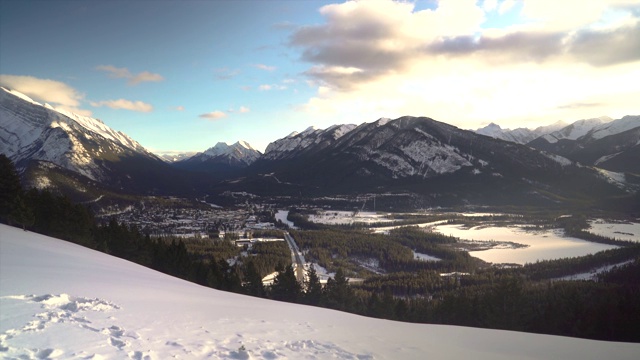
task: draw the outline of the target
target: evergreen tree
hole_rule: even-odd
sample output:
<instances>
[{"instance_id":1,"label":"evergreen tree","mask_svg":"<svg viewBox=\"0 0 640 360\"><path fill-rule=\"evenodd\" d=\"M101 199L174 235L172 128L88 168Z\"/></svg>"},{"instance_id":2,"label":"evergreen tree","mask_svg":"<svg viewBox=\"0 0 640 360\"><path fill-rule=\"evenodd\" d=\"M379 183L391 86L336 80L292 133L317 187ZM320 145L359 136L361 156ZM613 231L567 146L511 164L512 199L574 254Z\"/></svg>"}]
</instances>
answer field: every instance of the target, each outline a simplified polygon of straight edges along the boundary
<instances>
[{"instance_id":1,"label":"evergreen tree","mask_svg":"<svg viewBox=\"0 0 640 360\"><path fill-rule=\"evenodd\" d=\"M34 223L34 215L32 210L24 201L22 196L18 195L14 199L9 217L10 222L15 223L19 225L26 231L27 227L31 227Z\"/></svg>"},{"instance_id":2,"label":"evergreen tree","mask_svg":"<svg viewBox=\"0 0 640 360\"><path fill-rule=\"evenodd\" d=\"M0 154L0 221L6 222L14 206L16 199L16 197L22 193L22 189L17 171L12 161L8 157L3 154Z\"/></svg>"},{"instance_id":3,"label":"evergreen tree","mask_svg":"<svg viewBox=\"0 0 640 360\"><path fill-rule=\"evenodd\" d=\"M246 266L243 288L246 294L258 297L265 297L265 291L264 286L262 282L262 278L259 273L253 261L250 261Z\"/></svg>"},{"instance_id":4,"label":"evergreen tree","mask_svg":"<svg viewBox=\"0 0 640 360\"><path fill-rule=\"evenodd\" d=\"M321 303L323 299L323 290L322 285L313 264L312 263L307 273L307 279L305 279L305 293L304 298L306 303L313 305L317 305Z\"/></svg>"},{"instance_id":5,"label":"evergreen tree","mask_svg":"<svg viewBox=\"0 0 640 360\"><path fill-rule=\"evenodd\" d=\"M344 311L350 311L354 308L355 302L355 296L352 289L348 286L348 280L345 276L343 271L340 267L336 272L333 279L328 279L325 289L326 298L328 307Z\"/></svg>"},{"instance_id":6,"label":"evergreen tree","mask_svg":"<svg viewBox=\"0 0 640 360\"><path fill-rule=\"evenodd\" d=\"M271 294L274 300L292 302L297 302L301 297L302 289L295 276L295 273L292 266L288 265L284 270L278 272L271 287Z\"/></svg>"}]
</instances>

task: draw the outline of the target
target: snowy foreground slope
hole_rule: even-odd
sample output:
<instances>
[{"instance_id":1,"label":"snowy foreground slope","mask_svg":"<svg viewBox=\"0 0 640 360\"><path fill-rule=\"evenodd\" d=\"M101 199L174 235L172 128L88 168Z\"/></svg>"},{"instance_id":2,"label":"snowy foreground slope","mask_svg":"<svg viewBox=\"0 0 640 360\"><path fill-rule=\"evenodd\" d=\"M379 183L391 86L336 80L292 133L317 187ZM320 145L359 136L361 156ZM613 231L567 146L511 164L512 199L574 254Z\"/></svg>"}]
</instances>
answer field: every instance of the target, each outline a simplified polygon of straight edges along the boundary
<instances>
[{"instance_id":1,"label":"snowy foreground slope","mask_svg":"<svg viewBox=\"0 0 640 360\"><path fill-rule=\"evenodd\" d=\"M0 225L0 358L60 358L113 359L214 358L317 359L330 358L363 359L549 359L636 359L640 351L640 344L614 343L512 332L459 327L411 324L374 319L323 309L277 302L217 291L182 281L125 261L66 242Z\"/></svg>"}]
</instances>

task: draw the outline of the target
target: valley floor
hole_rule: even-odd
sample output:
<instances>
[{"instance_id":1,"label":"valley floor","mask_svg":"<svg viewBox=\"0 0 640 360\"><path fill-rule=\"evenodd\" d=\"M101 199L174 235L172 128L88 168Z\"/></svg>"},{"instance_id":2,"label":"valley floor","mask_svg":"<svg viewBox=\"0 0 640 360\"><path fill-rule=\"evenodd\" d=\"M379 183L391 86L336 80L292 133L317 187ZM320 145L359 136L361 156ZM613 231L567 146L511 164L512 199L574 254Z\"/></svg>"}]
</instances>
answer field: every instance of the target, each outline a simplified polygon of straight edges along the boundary
<instances>
[{"instance_id":1,"label":"valley floor","mask_svg":"<svg viewBox=\"0 0 640 360\"><path fill-rule=\"evenodd\" d=\"M352 359L458 359L463 358L486 359L601 359L605 358L636 359L640 349L640 344L605 342L563 337L471 328L404 323L368 318L330 310L255 298L209 289L150 270L141 266L66 242L0 224L0 357L32 359L59 358L81 358L94 359L111 358L160 359L164 358L309 359L341 358Z\"/></svg>"}]
</instances>

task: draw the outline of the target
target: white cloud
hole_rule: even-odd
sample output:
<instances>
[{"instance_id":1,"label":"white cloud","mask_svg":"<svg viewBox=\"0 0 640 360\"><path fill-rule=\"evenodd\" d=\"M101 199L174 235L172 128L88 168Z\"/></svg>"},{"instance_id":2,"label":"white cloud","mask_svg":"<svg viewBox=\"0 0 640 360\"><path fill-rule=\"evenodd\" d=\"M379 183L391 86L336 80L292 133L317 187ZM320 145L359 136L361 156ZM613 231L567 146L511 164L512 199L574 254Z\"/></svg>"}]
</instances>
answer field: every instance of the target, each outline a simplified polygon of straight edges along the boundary
<instances>
[{"instance_id":1,"label":"white cloud","mask_svg":"<svg viewBox=\"0 0 640 360\"><path fill-rule=\"evenodd\" d=\"M165 79L159 74L153 73L146 71L137 74L133 74L126 68L120 68L110 65L101 65L96 67L97 70L108 72L111 78L122 78L127 79L129 85L136 85L143 82L159 82Z\"/></svg>"},{"instance_id":2,"label":"white cloud","mask_svg":"<svg viewBox=\"0 0 640 360\"><path fill-rule=\"evenodd\" d=\"M499 6L499 10L498 10L500 14L504 14L508 12L515 6L516 2L515 0L504 0Z\"/></svg>"},{"instance_id":3,"label":"white cloud","mask_svg":"<svg viewBox=\"0 0 640 360\"><path fill-rule=\"evenodd\" d=\"M482 7L484 11L488 12L493 11L497 8L498 4L498 1L496 0L484 0Z\"/></svg>"},{"instance_id":4,"label":"white cloud","mask_svg":"<svg viewBox=\"0 0 640 360\"><path fill-rule=\"evenodd\" d=\"M149 112L153 111L153 106L147 103L140 101L132 101L124 99L119 99L115 100L106 100L95 102L90 102L91 105L95 107L101 107L105 106L114 109L121 109L140 112Z\"/></svg>"},{"instance_id":5,"label":"white cloud","mask_svg":"<svg viewBox=\"0 0 640 360\"><path fill-rule=\"evenodd\" d=\"M301 49L301 58L310 64L305 74L318 93L300 108L316 119L327 118L333 122L369 121L382 117L398 117L404 115L428 116L463 127L480 122L497 121L522 123L570 120L604 115L617 116L637 112L633 97L640 98L640 8L616 8L618 22L609 21L607 27L593 27L594 21L601 21L608 10L600 10L599 4L589 5L572 19L574 28L568 29L558 24L555 17L547 13L553 7L540 6L526 10L526 22L499 29L482 29L484 12L475 1L440 1L438 9L415 11L412 3L371 0L324 6L320 11L326 20L323 24L298 28L290 37L290 46ZM499 11L507 11L513 4L509 0L497 3ZM560 12L569 17L570 12L564 10L565 2L556 2ZM479 3L491 8L493 4Z\"/></svg>"},{"instance_id":6,"label":"white cloud","mask_svg":"<svg viewBox=\"0 0 640 360\"><path fill-rule=\"evenodd\" d=\"M221 119L226 117L227 115L225 112L217 110L211 112L199 115L200 118L208 119L212 120L216 120Z\"/></svg>"},{"instance_id":7,"label":"white cloud","mask_svg":"<svg viewBox=\"0 0 640 360\"><path fill-rule=\"evenodd\" d=\"M275 66L271 66L263 64L255 64L254 67L255 67L262 70L268 71L272 71L276 70L276 68Z\"/></svg>"},{"instance_id":8,"label":"white cloud","mask_svg":"<svg viewBox=\"0 0 640 360\"><path fill-rule=\"evenodd\" d=\"M224 68L220 68L214 69L215 77L218 80L229 80L235 77L240 74L240 71L236 69L230 69L226 67L222 67Z\"/></svg>"},{"instance_id":9,"label":"white cloud","mask_svg":"<svg viewBox=\"0 0 640 360\"><path fill-rule=\"evenodd\" d=\"M0 74L0 84L8 88L13 89L26 95L39 102L45 103L49 103L57 107L61 107L70 111L83 115L90 116L92 112L78 108L84 99L84 95L65 83L59 81L47 79L42 79L31 76L12 75Z\"/></svg>"},{"instance_id":10,"label":"white cloud","mask_svg":"<svg viewBox=\"0 0 640 360\"><path fill-rule=\"evenodd\" d=\"M184 111L185 109L185 107L183 106L176 106L174 109L178 111Z\"/></svg>"},{"instance_id":11,"label":"white cloud","mask_svg":"<svg viewBox=\"0 0 640 360\"><path fill-rule=\"evenodd\" d=\"M246 113L250 112L250 109L248 107L242 106L239 108L239 112L242 113Z\"/></svg>"},{"instance_id":12,"label":"white cloud","mask_svg":"<svg viewBox=\"0 0 640 360\"><path fill-rule=\"evenodd\" d=\"M258 87L259 90L264 91L268 91L272 89L272 86L267 84L263 84Z\"/></svg>"}]
</instances>

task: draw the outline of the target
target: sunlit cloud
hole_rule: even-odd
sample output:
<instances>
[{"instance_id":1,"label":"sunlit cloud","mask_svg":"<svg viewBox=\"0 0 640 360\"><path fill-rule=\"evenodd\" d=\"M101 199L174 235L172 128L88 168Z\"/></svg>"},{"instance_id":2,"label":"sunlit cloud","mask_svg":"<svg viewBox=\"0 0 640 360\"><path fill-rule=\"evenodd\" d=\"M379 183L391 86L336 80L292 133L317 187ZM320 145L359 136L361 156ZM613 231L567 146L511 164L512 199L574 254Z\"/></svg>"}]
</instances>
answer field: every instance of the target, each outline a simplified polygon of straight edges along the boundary
<instances>
[{"instance_id":1,"label":"sunlit cloud","mask_svg":"<svg viewBox=\"0 0 640 360\"><path fill-rule=\"evenodd\" d=\"M272 84L263 84L258 87L258 90L262 91L281 90L286 90L288 86L284 85Z\"/></svg>"},{"instance_id":2,"label":"sunlit cloud","mask_svg":"<svg viewBox=\"0 0 640 360\"><path fill-rule=\"evenodd\" d=\"M263 64L255 64L254 67L255 67L262 70L268 71L272 71L276 70L276 68L275 66L271 66Z\"/></svg>"},{"instance_id":3,"label":"sunlit cloud","mask_svg":"<svg viewBox=\"0 0 640 360\"><path fill-rule=\"evenodd\" d=\"M238 111L241 113L246 113L250 112L250 109L248 107L242 106L241 106Z\"/></svg>"},{"instance_id":4,"label":"sunlit cloud","mask_svg":"<svg viewBox=\"0 0 640 360\"><path fill-rule=\"evenodd\" d=\"M179 111L184 111L185 109L185 107L183 106L178 106L174 107L174 110Z\"/></svg>"},{"instance_id":5,"label":"sunlit cloud","mask_svg":"<svg viewBox=\"0 0 640 360\"><path fill-rule=\"evenodd\" d=\"M217 110L211 112L199 115L200 119L201 118L212 120L216 120L221 119L227 117L227 115L225 112Z\"/></svg>"},{"instance_id":6,"label":"sunlit cloud","mask_svg":"<svg viewBox=\"0 0 640 360\"><path fill-rule=\"evenodd\" d=\"M535 121L577 120L579 116L623 115L638 112L633 97L640 98L640 5L636 2L594 2L535 1L520 3L507 1L440 1L435 9L416 10L414 3L371 0L329 5L319 8L325 22L317 25L299 27L292 31L288 46L301 50L301 60L310 65L303 73L317 93L299 109L316 118L330 118L334 121L369 121L383 116L422 115L463 126L481 121L511 121L523 124ZM485 28L488 12L501 12L520 21L502 28Z\"/></svg>"},{"instance_id":7,"label":"sunlit cloud","mask_svg":"<svg viewBox=\"0 0 640 360\"><path fill-rule=\"evenodd\" d=\"M90 102L91 105L95 107L102 107L106 106L112 109L121 109L140 112L149 112L153 111L153 105L140 101L132 101L124 99L118 99L116 100L106 100L95 102Z\"/></svg>"},{"instance_id":8,"label":"sunlit cloud","mask_svg":"<svg viewBox=\"0 0 640 360\"><path fill-rule=\"evenodd\" d=\"M15 90L28 96L38 102L51 104L82 115L90 116L91 112L87 110L81 109L79 107L84 99L84 95L65 83L59 81L47 79L42 79L31 76L14 75L0 74L0 85Z\"/></svg>"},{"instance_id":9,"label":"sunlit cloud","mask_svg":"<svg viewBox=\"0 0 640 360\"><path fill-rule=\"evenodd\" d=\"M165 79L159 74L153 73L146 71L137 74L133 74L126 68L120 68L110 65L101 65L96 67L97 70L103 71L108 73L110 77L115 78L122 78L127 79L129 85L136 85L143 82L159 82Z\"/></svg>"}]
</instances>

